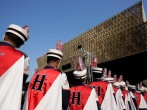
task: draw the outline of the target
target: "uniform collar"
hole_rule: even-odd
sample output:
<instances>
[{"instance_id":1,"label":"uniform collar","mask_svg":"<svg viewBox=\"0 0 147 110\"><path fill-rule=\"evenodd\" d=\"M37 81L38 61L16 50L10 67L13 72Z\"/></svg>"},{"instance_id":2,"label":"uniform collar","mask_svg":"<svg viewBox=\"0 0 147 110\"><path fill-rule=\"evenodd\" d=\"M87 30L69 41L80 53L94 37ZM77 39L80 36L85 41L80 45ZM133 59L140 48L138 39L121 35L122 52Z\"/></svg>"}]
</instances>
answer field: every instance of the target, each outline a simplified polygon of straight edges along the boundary
<instances>
[{"instance_id":1,"label":"uniform collar","mask_svg":"<svg viewBox=\"0 0 147 110\"><path fill-rule=\"evenodd\" d=\"M6 41L0 41L0 45L10 46L11 47L15 48L14 45Z\"/></svg>"},{"instance_id":2,"label":"uniform collar","mask_svg":"<svg viewBox=\"0 0 147 110\"><path fill-rule=\"evenodd\" d=\"M73 86L85 86L85 84L83 83L79 84L73 84Z\"/></svg>"},{"instance_id":3,"label":"uniform collar","mask_svg":"<svg viewBox=\"0 0 147 110\"><path fill-rule=\"evenodd\" d=\"M52 66L48 65L43 68L45 69L56 69Z\"/></svg>"}]
</instances>

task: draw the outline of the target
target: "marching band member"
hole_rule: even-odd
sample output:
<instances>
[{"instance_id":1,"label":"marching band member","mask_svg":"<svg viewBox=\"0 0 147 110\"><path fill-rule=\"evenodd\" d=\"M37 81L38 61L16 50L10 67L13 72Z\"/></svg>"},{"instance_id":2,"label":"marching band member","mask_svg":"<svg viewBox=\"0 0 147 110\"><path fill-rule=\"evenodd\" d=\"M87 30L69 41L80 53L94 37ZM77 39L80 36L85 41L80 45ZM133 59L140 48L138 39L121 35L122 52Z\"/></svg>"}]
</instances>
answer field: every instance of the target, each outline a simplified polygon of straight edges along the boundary
<instances>
[{"instance_id":1,"label":"marching band member","mask_svg":"<svg viewBox=\"0 0 147 110\"><path fill-rule=\"evenodd\" d=\"M61 49L57 48L55 49L49 49L47 53L47 64L45 67L34 74L30 82L30 84L28 88L28 91L26 101L23 110L59 110L66 109L68 105L68 103L67 103L69 98L66 98L67 101L66 102L62 102L63 99L61 98L70 97L69 96L69 90L63 92L62 90L65 87L62 87L62 79L61 72L58 70L56 69L58 68L63 55ZM62 96L62 95L65 96L63 97ZM64 95L62 94L63 93L64 93Z\"/></svg>"},{"instance_id":2,"label":"marching band member","mask_svg":"<svg viewBox=\"0 0 147 110\"><path fill-rule=\"evenodd\" d=\"M29 57L24 53L18 50L29 38L29 30L28 26L25 26L21 27L15 24L10 24L4 36L4 40L0 42L0 92L1 96L0 101L0 110L20 110L21 106L22 87L22 86L25 82L28 76L29 72Z\"/></svg>"},{"instance_id":3,"label":"marching band member","mask_svg":"<svg viewBox=\"0 0 147 110\"><path fill-rule=\"evenodd\" d=\"M96 100L97 102L97 97L94 87L93 89L90 87L85 85L85 83L87 75L87 71L85 67L81 58L79 56L78 60L78 64L76 69L78 69L73 72L75 79L75 83L70 89L70 95L69 106L70 110L98 110Z\"/></svg>"}]
</instances>

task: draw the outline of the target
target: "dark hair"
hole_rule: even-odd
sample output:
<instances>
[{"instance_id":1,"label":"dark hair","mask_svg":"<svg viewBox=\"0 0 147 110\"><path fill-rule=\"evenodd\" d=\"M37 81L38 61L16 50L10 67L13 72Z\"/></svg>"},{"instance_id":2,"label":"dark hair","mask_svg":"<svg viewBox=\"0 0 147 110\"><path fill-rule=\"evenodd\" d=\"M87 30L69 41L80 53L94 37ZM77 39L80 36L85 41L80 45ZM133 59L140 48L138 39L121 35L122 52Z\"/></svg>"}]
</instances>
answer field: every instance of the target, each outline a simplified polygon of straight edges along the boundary
<instances>
[{"instance_id":1,"label":"dark hair","mask_svg":"<svg viewBox=\"0 0 147 110\"><path fill-rule=\"evenodd\" d=\"M93 72L93 76L94 80L96 78L101 78L102 77L102 73L97 73Z\"/></svg>"},{"instance_id":2,"label":"dark hair","mask_svg":"<svg viewBox=\"0 0 147 110\"><path fill-rule=\"evenodd\" d=\"M47 56L47 63L51 62L52 61L57 61L61 59L51 56Z\"/></svg>"},{"instance_id":3,"label":"dark hair","mask_svg":"<svg viewBox=\"0 0 147 110\"><path fill-rule=\"evenodd\" d=\"M83 84L84 81L86 81L86 78L82 79L80 78L78 79L74 78L73 86L74 85L78 85Z\"/></svg>"},{"instance_id":4,"label":"dark hair","mask_svg":"<svg viewBox=\"0 0 147 110\"><path fill-rule=\"evenodd\" d=\"M24 42L24 41L16 35L12 33L8 32L7 31L5 35L7 36L8 40L9 38L13 43L14 41L17 48L18 48L25 43Z\"/></svg>"}]
</instances>

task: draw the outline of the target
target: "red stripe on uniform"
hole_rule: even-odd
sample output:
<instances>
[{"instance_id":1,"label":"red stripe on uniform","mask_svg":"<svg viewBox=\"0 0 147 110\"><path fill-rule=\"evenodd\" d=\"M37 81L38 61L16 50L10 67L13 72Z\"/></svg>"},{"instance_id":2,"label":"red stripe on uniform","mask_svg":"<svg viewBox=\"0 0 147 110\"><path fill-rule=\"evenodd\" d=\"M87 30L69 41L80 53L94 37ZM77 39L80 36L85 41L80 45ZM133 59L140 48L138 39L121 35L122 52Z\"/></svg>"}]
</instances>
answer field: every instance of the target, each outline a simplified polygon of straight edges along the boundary
<instances>
[{"instance_id":1,"label":"red stripe on uniform","mask_svg":"<svg viewBox=\"0 0 147 110\"><path fill-rule=\"evenodd\" d=\"M19 52L14 48L7 46L0 46L0 78L13 64L23 56L24 55Z\"/></svg>"}]
</instances>

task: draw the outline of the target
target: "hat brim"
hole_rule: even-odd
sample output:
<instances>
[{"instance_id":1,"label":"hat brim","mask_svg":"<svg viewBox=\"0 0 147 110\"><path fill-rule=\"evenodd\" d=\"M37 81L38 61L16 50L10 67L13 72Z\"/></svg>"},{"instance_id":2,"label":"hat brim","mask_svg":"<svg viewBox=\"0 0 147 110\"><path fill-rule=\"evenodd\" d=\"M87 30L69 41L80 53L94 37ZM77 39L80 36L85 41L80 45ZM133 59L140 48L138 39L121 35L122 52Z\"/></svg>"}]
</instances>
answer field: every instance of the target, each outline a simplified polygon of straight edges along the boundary
<instances>
[{"instance_id":1,"label":"hat brim","mask_svg":"<svg viewBox=\"0 0 147 110\"><path fill-rule=\"evenodd\" d=\"M114 81L114 78L104 78L105 81L112 82Z\"/></svg>"},{"instance_id":2,"label":"hat brim","mask_svg":"<svg viewBox=\"0 0 147 110\"><path fill-rule=\"evenodd\" d=\"M49 49L47 53L47 56L50 56L55 57L61 59L62 59L63 53L61 51L54 49Z\"/></svg>"},{"instance_id":3,"label":"hat brim","mask_svg":"<svg viewBox=\"0 0 147 110\"><path fill-rule=\"evenodd\" d=\"M13 24L10 24L6 32L9 32L14 34L23 40L24 42L28 40L27 39L29 38L29 36L26 30L25 30L21 27L17 25Z\"/></svg>"},{"instance_id":4,"label":"hat brim","mask_svg":"<svg viewBox=\"0 0 147 110\"><path fill-rule=\"evenodd\" d=\"M74 71L73 73L76 79L77 78L86 78L87 74L87 70L85 69L81 71Z\"/></svg>"}]
</instances>

